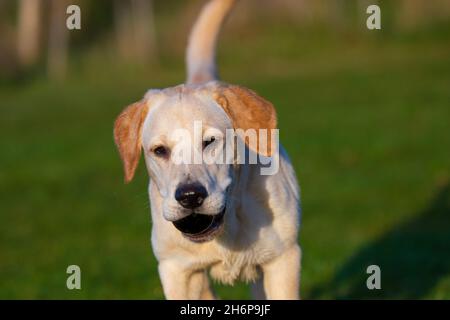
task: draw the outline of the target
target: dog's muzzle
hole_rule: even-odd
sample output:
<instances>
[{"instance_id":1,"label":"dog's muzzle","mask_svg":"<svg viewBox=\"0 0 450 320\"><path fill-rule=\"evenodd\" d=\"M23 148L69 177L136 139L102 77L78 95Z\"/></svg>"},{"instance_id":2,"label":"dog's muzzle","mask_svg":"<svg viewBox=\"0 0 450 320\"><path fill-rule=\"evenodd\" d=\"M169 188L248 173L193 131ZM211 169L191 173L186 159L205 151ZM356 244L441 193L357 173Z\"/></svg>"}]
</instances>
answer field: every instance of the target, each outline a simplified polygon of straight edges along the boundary
<instances>
[{"instance_id":1,"label":"dog's muzzle","mask_svg":"<svg viewBox=\"0 0 450 320\"><path fill-rule=\"evenodd\" d=\"M223 219L225 212L225 208L218 214L212 215L200 214L194 212L188 216L181 219L173 222L173 224L178 230L182 232L183 236L194 242L204 242L212 240L219 231L223 223Z\"/></svg>"}]
</instances>

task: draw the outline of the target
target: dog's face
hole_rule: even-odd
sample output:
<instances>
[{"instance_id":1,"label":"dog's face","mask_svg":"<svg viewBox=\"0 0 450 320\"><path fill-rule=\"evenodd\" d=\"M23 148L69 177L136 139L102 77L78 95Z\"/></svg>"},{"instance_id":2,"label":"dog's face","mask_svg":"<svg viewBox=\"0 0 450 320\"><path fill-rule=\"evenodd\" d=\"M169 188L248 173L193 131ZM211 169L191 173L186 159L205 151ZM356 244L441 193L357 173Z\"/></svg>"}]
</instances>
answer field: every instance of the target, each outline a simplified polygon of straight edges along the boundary
<instances>
[{"instance_id":1,"label":"dog's face","mask_svg":"<svg viewBox=\"0 0 450 320\"><path fill-rule=\"evenodd\" d=\"M231 121L224 111L214 100L197 95L193 92L189 94L162 95L148 114L144 122L142 130L142 142L147 168L163 199L163 214L165 219L169 221L178 221L194 213L214 216L223 214L226 204L226 191L232 181L232 171L231 164L201 161L208 155L216 155L225 154L224 149L225 130L232 127Z\"/></svg>"},{"instance_id":2,"label":"dog's face","mask_svg":"<svg viewBox=\"0 0 450 320\"><path fill-rule=\"evenodd\" d=\"M234 178L234 154L226 151L227 129L274 129L276 125L275 111L272 105L248 89L214 83L199 87L190 87L180 86L163 90L152 90L147 93L143 100L128 107L116 120L114 134L124 165L126 181L131 181L137 166L141 150L144 150L145 161L149 175L156 185L163 200L162 213L165 219L170 222L190 240L200 242L210 240L220 231L225 214L230 187ZM258 152L258 146L248 146ZM270 155L269 148L264 155Z\"/></svg>"}]
</instances>

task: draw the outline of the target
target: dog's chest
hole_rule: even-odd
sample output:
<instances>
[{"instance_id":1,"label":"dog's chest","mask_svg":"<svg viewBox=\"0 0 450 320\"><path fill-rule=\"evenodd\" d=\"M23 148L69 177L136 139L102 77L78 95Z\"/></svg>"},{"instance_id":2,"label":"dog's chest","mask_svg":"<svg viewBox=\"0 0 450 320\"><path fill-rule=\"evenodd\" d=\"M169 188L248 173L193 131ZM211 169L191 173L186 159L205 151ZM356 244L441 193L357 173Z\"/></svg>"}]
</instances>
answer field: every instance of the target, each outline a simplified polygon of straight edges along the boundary
<instances>
[{"instance_id":1,"label":"dog's chest","mask_svg":"<svg viewBox=\"0 0 450 320\"><path fill-rule=\"evenodd\" d=\"M222 257L221 261L212 265L210 269L211 276L216 280L226 284L232 284L238 280L247 281L251 281L255 280L258 276L257 266L257 262L253 258L251 253L229 253Z\"/></svg>"},{"instance_id":2,"label":"dog's chest","mask_svg":"<svg viewBox=\"0 0 450 320\"><path fill-rule=\"evenodd\" d=\"M283 242L278 231L270 224L263 221L258 224L253 218L253 224L241 229L246 231L237 233L234 237L230 237L232 243L214 246L211 255L215 257L215 263L210 265L210 273L213 278L225 284L232 284L238 280L249 282L256 280L260 272L259 267L276 257L283 249ZM266 225L256 230L252 227ZM260 217L264 215L260 211Z\"/></svg>"},{"instance_id":3,"label":"dog's chest","mask_svg":"<svg viewBox=\"0 0 450 320\"><path fill-rule=\"evenodd\" d=\"M260 274L259 266L270 259L275 255L275 251L268 247L263 248L258 246L247 250L239 251L233 251L224 249L220 251L220 260L210 266L210 275L216 280L226 284L232 284L236 281L240 280L241 281L250 282L256 280Z\"/></svg>"}]
</instances>

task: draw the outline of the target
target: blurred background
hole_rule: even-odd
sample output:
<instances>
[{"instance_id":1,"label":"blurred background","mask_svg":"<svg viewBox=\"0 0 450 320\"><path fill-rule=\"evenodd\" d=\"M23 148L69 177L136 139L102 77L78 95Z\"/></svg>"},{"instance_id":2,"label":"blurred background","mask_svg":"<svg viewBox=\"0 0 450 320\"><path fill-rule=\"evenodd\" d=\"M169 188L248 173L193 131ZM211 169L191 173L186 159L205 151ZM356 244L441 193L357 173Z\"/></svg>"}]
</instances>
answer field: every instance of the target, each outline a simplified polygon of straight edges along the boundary
<instances>
[{"instance_id":1,"label":"blurred background","mask_svg":"<svg viewBox=\"0 0 450 320\"><path fill-rule=\"evenodd\" d=\"M222 79L250 87L274 103L278 110L281 140L292 158L302 189L303 214L300 240L303 250L302 297L309 299L385 298L450 299L450 0L400 0L396 1L334 0L241 0L228 20L220 41L218 57ZM147 89L171 86L184 82L184 53L188 32L204 1L148 0L95 1L91 0L0 0L0 298L91 299L162 299L163 295L150 243L151 220L146 189L148 178L142 162L134 182L123 185L122 169L112 138L112 123L124 106L141 98ZM221 298L245 299L250 297L245 284L225 287L215 284ZM366 287L366 267L372 264L380 265L382 290L369 291ZM382 30L366 29L366 7L377 3L381 8ZM81 30L68 30L65 26L68 4L78 4L81 9ZM66 267L73 264L81 266L81 290L66 289Z\"/></svg>"}]
</instances>

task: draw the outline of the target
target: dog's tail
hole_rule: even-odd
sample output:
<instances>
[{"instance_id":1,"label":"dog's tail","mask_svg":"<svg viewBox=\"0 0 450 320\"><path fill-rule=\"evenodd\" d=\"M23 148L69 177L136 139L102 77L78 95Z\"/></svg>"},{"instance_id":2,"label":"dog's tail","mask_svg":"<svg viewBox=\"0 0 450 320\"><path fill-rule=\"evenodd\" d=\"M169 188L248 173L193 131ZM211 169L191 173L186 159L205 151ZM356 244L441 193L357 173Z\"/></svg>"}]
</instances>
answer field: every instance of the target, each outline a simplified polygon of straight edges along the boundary
<instances>
[{"instance_id":1,"label":"dog's tail","mask_svg":"<svg viewBox=\"0 0 450 320\"><path fill-rule=\"evenodd\" d=\"M187 84L198 84L213 80L218 79L218 74L215 59L215 52L217 39L222 25L226 17L236 0L212 0L205 5L190 33L186 56L187 70Z\"/></svg>"}]
</instances>

